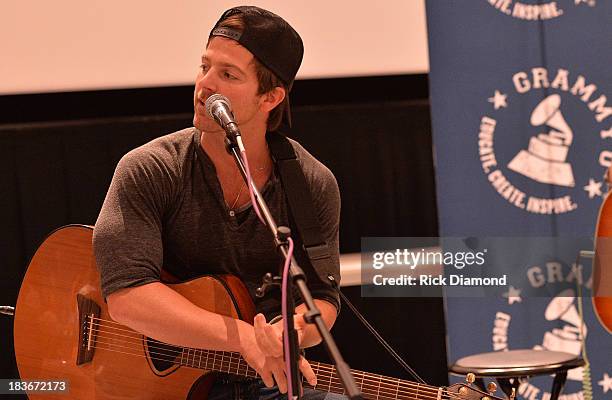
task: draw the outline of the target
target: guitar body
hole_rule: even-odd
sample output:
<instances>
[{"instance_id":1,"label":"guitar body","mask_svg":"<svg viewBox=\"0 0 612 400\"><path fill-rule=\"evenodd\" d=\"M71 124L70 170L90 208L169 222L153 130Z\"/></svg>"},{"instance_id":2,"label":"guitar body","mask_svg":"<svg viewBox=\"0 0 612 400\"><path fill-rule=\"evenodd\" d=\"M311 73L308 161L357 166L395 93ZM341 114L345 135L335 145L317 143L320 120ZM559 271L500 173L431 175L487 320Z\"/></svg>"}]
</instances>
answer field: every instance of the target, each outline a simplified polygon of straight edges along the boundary
<instances>
[{"instance_id":1,"label":"guitar body","mask_svg":"<svg viewBox=\"0 0 612 400\"><path fill-rule=\"evenodd\" d=\"M612 199L610 192L606 197L602 205L597 223L593 280L593 306L598 317L603 326L612 334Z\"/></svg>"},{"instance_id":2,"label":"guitar body","mask_svg":"<svg viewBox=\"0 0 612 400\"><path fill-rule=\"evenodd\" d=\"M67 398L84 399L187 399L195 381L199 382L193 389L199 391L198 397L211 385L214 376L202 370L182 367L177 363L154 364L154 353L149 348L157 343L125 327L112 322L100 290L99 277L92 251L92 227L73 225L56 230L42 243L31 260L19 293L15 312L14 329L15 353L21 380L69 380L69 394L28 394L33 399L63 399ZM230 276L218 277L205 277L169 286L199 306L213 312L253 322L254 308L247 290L237 278ZM99 321L109 320L109 329L119 333L102 337L103 328L98 334L95 350L82 356L84 346L78 347L82 337L82 300L99 305Z\"/></svg>"}]
</instances>

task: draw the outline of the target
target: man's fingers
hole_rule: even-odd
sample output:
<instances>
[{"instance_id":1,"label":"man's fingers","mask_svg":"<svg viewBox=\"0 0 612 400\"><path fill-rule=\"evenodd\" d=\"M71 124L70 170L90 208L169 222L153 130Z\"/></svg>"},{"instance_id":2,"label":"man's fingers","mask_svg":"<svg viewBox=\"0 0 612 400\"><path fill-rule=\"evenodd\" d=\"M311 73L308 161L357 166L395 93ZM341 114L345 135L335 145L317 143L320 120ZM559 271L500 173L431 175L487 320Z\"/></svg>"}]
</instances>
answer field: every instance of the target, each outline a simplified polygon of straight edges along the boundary
<instances>
[{"instance_id":1,"label":"man's fingers","mask_svg":"<svg viewBox=\"0 0 612 400\"><path fill-rule=\"evenodd\" d=\"M267 358L270 360L270 364L273 375L280 392L284 394L287 392L287 381L284 369L283 359L279 358Z\"/></svg>"},{"instance_id":2,"label":"man's fingers","mask_svg":"<svg viewBox=\"0 0 612 400\"><path fill-rule=\"evenodd\" d=\"M299 365L300 370L307 382L312 386L316 386L317 383L316 376L310 364L304 357L300 356Z\"/></svg>"},{"instance_id":3,"label":"man's fingers","mask_svg":"<svg viewBox=\"0 0 612 400\"><path fill-rule=\"evenodd\" d=\"M259 373L262 379L267 387L272 387L275 382L282 394L287 393L287 379L285 370L284 370L282 338L279 337L279 327L268 324L265 318L262 314L256 314L254 321L254 331L257 344L260 349L266 356L266 361L263 369L266 373ZM309 362L304 358L300 356L299 365L300 371L306 380L311 386L315 386L317 382L314 372ZM295 315L296 319L296 328L298 328L298 334L303 334L304 323L303 316L299 315Z\"/></svg>"},{"instance_id":4,"label":"man's fingers","mask_svg":"<svg viewBox=\"0 0 612 400\"><path fill-rule=\"evenodd\" d=\"M261 314L256 314L254 321L254 330L255 336L257 343L260 348L264 353L264 354L269 355L270 350L266 338L265 326L267 325L265 319L265 317Z\"/></svg>"},{"instance_id":5,"label":"man's fingers","mask_svg":"<svg viewBox=\"0 0 612 400\"><path fill-rule=\"evenodd\" d=\"M265 316L262 314L260 313L256 315L254 319L254 328L256 332L262 330L264 325L266 324Z\"/></svg>"},{"instance_id":6,"label":"man's fingers","mask_svg":"<svg viewBox=\"0 0 612 400\"><path fill-rule=\"evenodd\" d=\"M273 357L279 357L283 355L282 343L277 334L275 328L266 322L265 317L261 314L257 314L254 320L254 330L257 343L263 353L268 356Z\"/></svg>"},{"instance_id":7,"label":"man's fingers","mask_svg":"<svg viewBox=\"0 0 612 400\"><path fill-rule=\"evenodd\" d=\"M264 325L265 338L264 340L266 344L267 349L272 357L281 357L283 354L283 348L282 339L278 337L277 333L274 327L269 324Z\"/></svg>"},{"instance_id":8,"label":"man's fingers","mask_svg":"<svg viewBox=\"0 0 612 400\"><path fill-rule=\"evenodd\" d=\"M266 387L271 388L274 386L274 380L271 372L270 371L260 372L260 376Z\"/></svg>"}]
</instances>

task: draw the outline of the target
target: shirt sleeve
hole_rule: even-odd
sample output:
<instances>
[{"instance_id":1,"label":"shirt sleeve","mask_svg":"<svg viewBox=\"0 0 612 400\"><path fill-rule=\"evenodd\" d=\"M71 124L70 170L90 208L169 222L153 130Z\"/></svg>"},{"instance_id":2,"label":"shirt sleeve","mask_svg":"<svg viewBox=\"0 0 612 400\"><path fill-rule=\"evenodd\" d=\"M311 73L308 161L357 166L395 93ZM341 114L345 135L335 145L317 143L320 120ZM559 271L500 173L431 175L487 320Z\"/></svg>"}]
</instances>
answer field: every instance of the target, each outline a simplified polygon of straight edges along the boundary
<instances>
[{"instance_id":1,"label":"shirt sleeve","mask_svg":"<svg viewBox=\"0 0 612 400\"><path fill-rule=\"evenodd\" d=\"M339 239L340 205L340 195L337 182L332 172L316 159L312 158L313 162L303 162L303 168L306 178L309 183L315 209L320 224L323 237L328 246L331 261L324 266L320 266L316 273L309 268L305 271L308 285L311 291L313 298L325 300L334 305L339 313L340 303L339 294L331 285L327 276L332 275L339 287L340 282ZM302 251L304 259L306 254ZM298 259L300 263L305 262ZM306 157L311 156L307 153Z\"/></svg>"},{"instance_id":2,"label":"shirt sleeve","mask_svg":"<svg viewBox=\"0 0 612 400\"><path fill-rule=\"evenodd\" d=\"M156 152L146 145L127 153L117 165L113 178L94 228L93 245L96 263L100 273L102 293L105 299L110 294L122 288L138 286L159 281L163 258L162 233L163 216L173 194L177 175L172 170L173 160L161 152Z\"/></svg>"}]
</instances>

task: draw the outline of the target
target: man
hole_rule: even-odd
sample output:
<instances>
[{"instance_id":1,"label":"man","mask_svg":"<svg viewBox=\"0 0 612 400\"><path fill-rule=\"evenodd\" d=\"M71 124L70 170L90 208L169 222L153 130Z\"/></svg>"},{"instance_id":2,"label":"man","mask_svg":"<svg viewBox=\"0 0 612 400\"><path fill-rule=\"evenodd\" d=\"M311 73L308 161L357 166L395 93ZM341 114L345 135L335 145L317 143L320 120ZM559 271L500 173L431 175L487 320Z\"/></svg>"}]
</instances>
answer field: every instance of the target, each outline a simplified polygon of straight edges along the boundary
<instances>
[{"instance_id":1,"label":"man","mask_svg":"<svg viewBox=\"0 0 612 400\"><path fill-rule=\"evenodd\" d=\"M201 309L160 281L161 267L180 279L187 279L206 274L233 274L242 278L252 295L266 272L277 273L280 259L267 228L260 223L251 206L249 194L233 158L226 151L223 130L205 114L204 101L217 92L228 98L241 131L254 181L279 224L289 226L291 220L282 185L276 174L266 139L266 131L274 131L289 114L288 94L302 59L303 49L301 38L286 21L274 14L256 7L238 7L226 11L211 31L196 81L194 95L194 127L159 138L128 153L119 162L94 230L94 249L104 295L112 318L151 338L180 346L238 352L259 374L264 382L232 383L230 379L220 380L211 393L211 398L275 398L288 389L282 360L281 323L270 324L265 321L280 313L280 291L274 290L255 302L258 312L253 325ZM329 271L318 271L320 275L332 274L339 280L338 228L340 203L337 184L331 172L295 142L291 141L308 183L324 237L332 253L332 265ZM337 294L308 269L309 285L327 327L333 326L339 307ZM307 308L301 304L296 307L295 323L301 347L313 346L320 341L316 328L306 324L301 316ZM316 378L307 360L301 359L300 368L306 380L314 386ZM325 394L307 389L305 398L324 398ZM297 252L298 260L306 261L303 253ZM246 384L252 393L244 395Z\"/></svg>"}]
</instances>

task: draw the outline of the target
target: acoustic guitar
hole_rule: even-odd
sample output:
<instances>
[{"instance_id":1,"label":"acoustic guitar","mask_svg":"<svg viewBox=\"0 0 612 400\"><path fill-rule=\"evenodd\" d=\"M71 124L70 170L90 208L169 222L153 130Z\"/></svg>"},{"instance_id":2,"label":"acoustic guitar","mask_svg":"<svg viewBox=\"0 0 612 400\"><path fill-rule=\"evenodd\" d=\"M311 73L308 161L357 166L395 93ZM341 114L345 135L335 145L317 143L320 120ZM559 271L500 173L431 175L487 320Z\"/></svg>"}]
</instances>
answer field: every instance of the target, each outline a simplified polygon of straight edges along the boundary
<instances>
[{"instance_id":1,"label":"acoustic guitar","mask_svg":"<svg viewBox=\"0 0 612 400\"><path fill-rule=\"evenodd\" d=\"M20 290L15 312L14 329L15 353L21 380L68 380L69 393L28 393L32 399L204 399L214 380L216 371L248 377L257 377L256 373L241 357L238 353L181 347L163 343L144 336L112 320L102 297L92 249L92 226L72 225L58 229L50 234L37 250L30 263ZM167 284L172 288L203 309L252 322L256 310L248 293L240 280L233 276L204 276L187 282ZM437 387L360 371L352 370L353 376L367 399L439 400L444 399L471 400L487 398L500 399L466 384L456 384L449 387ZM316 389L343 394L343 387L332 365L316 362L311 362L317 377Z\"/></svg>"},{"instance_id":2,"label":"acoustic guitar","mask_svg":"<svg viewBox=\"0 0 612 400\"><path fill-rule=\"evenodd\" d=\"M595 237L595 255L593 277L593 304L594 310L604 328L610 333L612 333L612 196L610 190L604 200L599 213ZM612 186L612 168L611 166L606 175L607 184Z\"/></svg>"}]
</instances>

